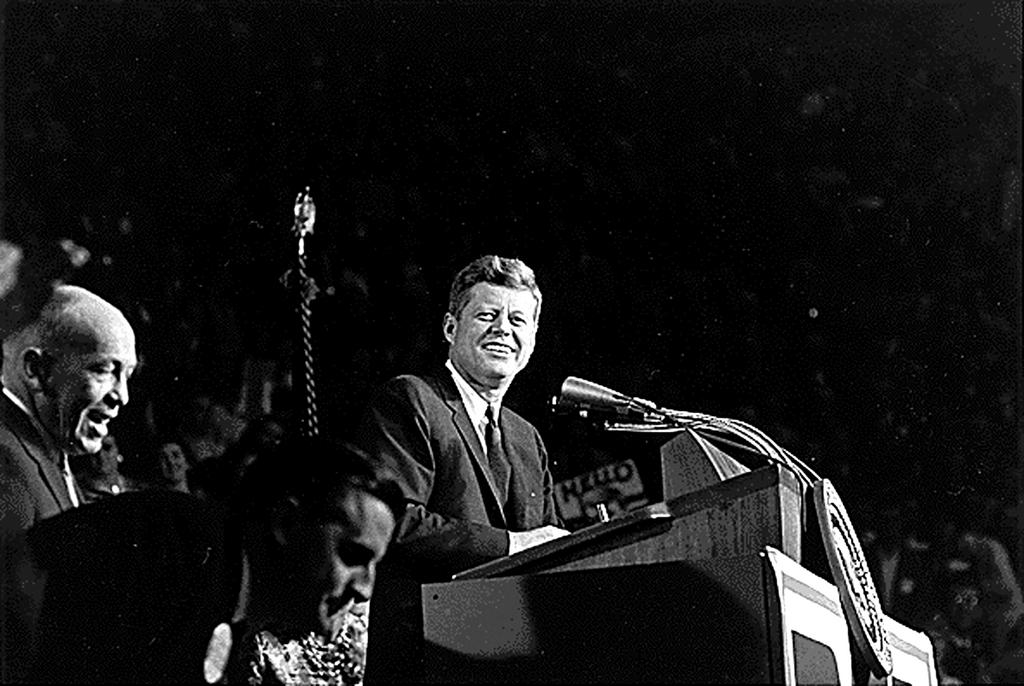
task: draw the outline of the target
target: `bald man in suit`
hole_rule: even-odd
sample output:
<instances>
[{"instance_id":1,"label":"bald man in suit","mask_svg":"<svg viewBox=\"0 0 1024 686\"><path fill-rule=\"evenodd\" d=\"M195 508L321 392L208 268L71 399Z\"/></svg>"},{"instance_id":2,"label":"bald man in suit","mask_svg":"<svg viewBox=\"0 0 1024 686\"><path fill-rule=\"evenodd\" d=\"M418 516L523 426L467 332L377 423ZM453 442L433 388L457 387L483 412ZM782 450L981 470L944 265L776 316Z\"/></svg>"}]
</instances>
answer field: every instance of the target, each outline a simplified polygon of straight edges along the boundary
<instances>
[{"instance_id":1,"label":"bald man in suit","mask_svg":"<svg viewBox=\"0 0 1024 686\"><path fill-rule=\"evenodd\" d=\"M6 336L3 342L2 393L0 400L0 544L3 566L0 582L0 682L14 682L24 678L30 654L30 641L42 583L27 553L24 534L36 523L77 506L82 498L68 464L68 455L99 452L111 421L128 401L128 381L137 364L134 331L118 308L87 290L76 286L57 285L36 319Z\"/></svg>"}]
</instances>

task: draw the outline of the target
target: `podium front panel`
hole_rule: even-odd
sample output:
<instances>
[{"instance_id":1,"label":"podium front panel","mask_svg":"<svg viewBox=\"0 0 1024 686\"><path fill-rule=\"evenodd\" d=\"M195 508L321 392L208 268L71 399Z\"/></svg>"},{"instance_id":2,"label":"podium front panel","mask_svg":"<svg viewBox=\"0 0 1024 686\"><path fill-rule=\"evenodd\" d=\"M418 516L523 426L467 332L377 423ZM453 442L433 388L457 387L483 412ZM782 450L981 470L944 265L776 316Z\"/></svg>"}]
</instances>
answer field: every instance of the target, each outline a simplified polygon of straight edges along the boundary
<instances>
[{"instance_id":1,"label":"podium front panel","mask_svg":"<svg viewBox=\"0 0 1024 686\"><path fill-rule=\"evenodd\" d=\"M425 585L422 589L425 683L716 683L853 684L849 637L836 588L770 547L760 554L698 561L685 561L467 580Z\"/></svg>"},{"instance_id":2,"label":"podium front panel","mask_svg":"<svg viewBox=\"0 0 1024 686\"><path fill-rule=\"evenodd\" d=\"M672 563L459 581L424 586L422 592L424 629L424 681L436 683L745 683L769 681L768 639L763 592L764 580L762 560L756 555L702 565Z\"/></svg>"}]
</instances>

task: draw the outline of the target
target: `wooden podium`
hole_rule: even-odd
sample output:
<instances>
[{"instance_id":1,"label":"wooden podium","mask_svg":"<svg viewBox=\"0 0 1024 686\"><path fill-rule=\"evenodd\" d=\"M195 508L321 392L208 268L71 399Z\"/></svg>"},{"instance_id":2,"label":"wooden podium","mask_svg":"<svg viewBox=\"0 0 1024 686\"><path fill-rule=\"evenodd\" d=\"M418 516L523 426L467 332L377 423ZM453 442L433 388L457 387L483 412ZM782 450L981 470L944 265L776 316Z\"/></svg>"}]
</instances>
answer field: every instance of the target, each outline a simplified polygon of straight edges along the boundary
<instances>
[{"instance_id":1,"label":"wooden podium","mask_svg":"<svg viewBox=\"0 0 1024 686\"><path fill-rule=\"evenodd\" d=\"M468 580L423 586L423 599L426 681L437 683L793 683L799 673L805 683L852 685L848 634L836 590L772 548L757 553L711 560L670 562ZM814 627L797 633L782 622L786 606L798 607L802 604L815 608Z\"/></svg>"},{"instance_id":2,"label":"wooden podium","mask_svg":"<svg viewBox=\"0 0 1024 686\"><path fill-rule=\"evenodd\" d=\"M895 684L938 685L929 638L886 617L887 629L895 654L893 675L880 681L859 670L837 588L774 548L767 547L759 553L696 561L669 562L467 580L425 585L422 589L425 683L709 683L810 685Z\"/></svg>"},{"instance_id":3,"label":"wooden podium","mask_svg":"<svg viewBox=\"0 0 1024 686\"><path fill-rule=\"evenodd\" d=\"M809 497L802 482L785 466L772 463L750 470L688 431L663 446L660 457L665 500L522 552L463 572L450 581L420 586L422 645L404 649L416 653L422 675L414 680L427 683L761 683L853 685L857 664L851 652L850 634L837 587L801 563L808 545ZM928 641L890 620L890 627L909 648L902 663L907 683L935 684Z\"/></svg>"}]
</instances>

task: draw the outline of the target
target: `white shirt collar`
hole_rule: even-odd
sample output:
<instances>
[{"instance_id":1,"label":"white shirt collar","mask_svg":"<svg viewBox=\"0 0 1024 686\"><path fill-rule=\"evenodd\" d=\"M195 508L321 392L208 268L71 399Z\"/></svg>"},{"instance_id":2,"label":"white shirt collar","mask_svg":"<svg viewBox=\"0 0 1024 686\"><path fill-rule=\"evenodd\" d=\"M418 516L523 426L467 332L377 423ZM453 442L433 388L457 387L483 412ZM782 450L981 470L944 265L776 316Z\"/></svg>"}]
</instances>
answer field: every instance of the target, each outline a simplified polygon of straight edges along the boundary
<instances>
[{"instance_id":1,"label":"white shirt collar","mask_svg":"<svg viewBox=\"0 0 1024 686\"><path fill-rule=\"evenodd\" d=\"M488 402L469 384L455 368L449 358L445 364L452 376L458 389L464 405L474 426L478 428L478 432L482 434ZM496 413L500 411L500 401L494 403Z\"/></svg>"}]
</instances>

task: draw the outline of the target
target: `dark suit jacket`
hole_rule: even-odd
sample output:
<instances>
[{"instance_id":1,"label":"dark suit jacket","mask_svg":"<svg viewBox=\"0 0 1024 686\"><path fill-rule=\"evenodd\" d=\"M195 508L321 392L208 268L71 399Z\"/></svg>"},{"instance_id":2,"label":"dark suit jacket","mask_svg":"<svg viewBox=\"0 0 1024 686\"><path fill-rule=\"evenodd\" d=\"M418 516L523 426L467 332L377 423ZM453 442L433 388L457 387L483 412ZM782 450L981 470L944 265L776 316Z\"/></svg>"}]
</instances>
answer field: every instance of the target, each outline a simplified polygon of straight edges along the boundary
<instances>
[{"instance_id":1,"label":"dark suit jacket","mask_svg":"<svg viewBox=\"0 0 1024 686\"><path fill-rule=\"evenodd\" d=\"M419 583L449 580L454 573L508 554L508 531L522 531L548 524L560 524L553 498L553 484L544 443L534 426L505 406L500 413L500 430L511 470L509 496L504 504L493 485L484 452L457 388L446 367L431 376L404 375L391 379L372 403L360 435L363 448L380 458L397 474L408 502L406 514L379 570L371 606L366 682L415 681L422 677L418 642L422 635Z\"/></svg>"},{"instance_id":2,"label":"dark suit jacket","mask_svg":"<svg viewBox=\"0 0 1024 686\"><path fill-rule=\"evenodd\" d=\"M41 579L28 554L24 538L26 531L40 521L72 509L72 503L59 465L60 455L50 448L24 412L8 399L5 394L0 393L0 565L0 682L23 677L29 648L29 641L40 599Z\"/></svg>"},{"instance_id":3,"label":"dark suit jacket","mask_svg":"<svg viewBox=\"0 0 1024 686\"><path fill-rule=\"evenodd\" d=\"M0 393L0 471L3 477L0 483L0 515L5 523L25 531L37 522L71 508L72 504L60 467L60 455L48 447L46 442L23 411L11 402L5 394Z\"/></svg>"},{"instance_id":4,"label":"dark suit jacket","mask_svg":"<svg viewBox=\"0 0 1024 686\"><path fill-rule=\"evenodd\" d=\"M389 381L370 409L369 420L362 434L365 449L381 458L397 474L408 502L407 512L389 554L392 561L409 566L420 581L442 581L459 571L508 554L508 531L524 531L547 524L558 524L547 454L540 435L532 425L507 407L501 409L500 429L511 472L508 500L503 502L492 481L485 454L455 384L446 370L434 376L399 376Z\"/></svg>"}]
</instances>

